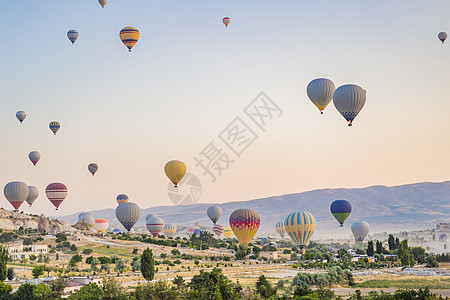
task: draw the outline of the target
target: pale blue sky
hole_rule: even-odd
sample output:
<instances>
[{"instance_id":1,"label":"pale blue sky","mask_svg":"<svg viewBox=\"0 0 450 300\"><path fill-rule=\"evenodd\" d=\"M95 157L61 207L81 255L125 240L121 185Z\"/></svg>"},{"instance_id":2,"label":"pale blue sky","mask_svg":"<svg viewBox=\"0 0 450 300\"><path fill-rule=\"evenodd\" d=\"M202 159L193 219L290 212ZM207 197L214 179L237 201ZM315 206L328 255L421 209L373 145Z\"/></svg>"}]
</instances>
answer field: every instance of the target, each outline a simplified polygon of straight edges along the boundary
<instances>
[{"instance_id":1,"label":"pale blue sky","mask_svg":"<svg viewBox=\"0 0 450 300\"><path fill-rule=\"evenodd\" d=\"M2 64L0 71L1 88L0 137L2 141L0 182L2 187L11 180L20 180L39 187L41 194L31 210L24 205L20 208L33 213L55 213L43 190L49 182L60 181L68 186L70 193L58 212L65 215L81 210L115 207L115 195L125 193L143 208L158 205L171 205L166 193L167 180L163 172L165 162L172 159L185 160L190 172L198 175L204 186L203 202L221 202L250 199L327 187L359 187L377 184L393 185L421 181L447 181L450 162L448 81L450 77L450 45L441 45L437 38L438 31L450 31L450 4L446 1L270 1L186 1L110 0L103 10L96 0L48 1L5 1L0 1L0 26L4 44L0 49ZM268 130L214 183L202 175L193 158L229 124L263 90L283 109L283 115L268 126ZM367 90L367 103L350 129L331 103L322 116L308 99L305 90L309 81L318 77L328 77L338 86L349 83L357 84ZM134 26L140 30L142 37L129 54L118 36L120 28ZM42 157L37 167L33 168L26 155L33 150L40 150ZM69 29L78 29L80 36L73 47L65 35ZM63 127L55 138L48 128L48 122L58 120ZM15 118L16 110L25 110L29 116L21 126ZM100 168L95 177L89 175L86 165L96 161ZM231 16L231 25L226 29L221 22L223 16ZM1 206L11 208L2 195Z\"/></svg>"}]
</instances>

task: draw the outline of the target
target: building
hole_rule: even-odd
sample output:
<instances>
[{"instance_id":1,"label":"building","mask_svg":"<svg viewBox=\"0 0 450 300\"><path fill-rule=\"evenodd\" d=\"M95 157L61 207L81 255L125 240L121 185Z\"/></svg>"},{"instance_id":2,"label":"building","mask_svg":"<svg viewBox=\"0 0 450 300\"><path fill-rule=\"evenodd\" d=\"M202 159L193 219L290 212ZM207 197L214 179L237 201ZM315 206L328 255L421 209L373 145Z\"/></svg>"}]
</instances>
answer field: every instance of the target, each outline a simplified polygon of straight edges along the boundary
<instances>
[{"instance_id":1,"label":"building","mask_svg":"<svg viewBox=\"0 0 450 300\"><path fill-rule=\"evenodd\" d=\"M98 284L100 286L103 284L102 280L100 277L92 276L80 277L82 276L78 277L71 277L67 282L67 286L64 290L64 294L67 295L75 292L85 285L89 284L94 283Z\"/></svg>"},{"instance_id":2,"label":"building","mask_svg":"<svg viewBox=\"0 0 450 300\"><path fill-rule=\"evenodd\" d=\"M275 251L262 251L259 253L259 257L261 258L274 259L274 260L278 259L278 253Z\"/></svg>"},{"instance_id":3,"label":"building","mask_svg":"<svg viewBox=\"0 0 450 300\"><path fill-rule=\"evenodd\" d=\"M30 255L33 254L37 256L41 254L47 254L48 252L48 246L46 245L33 245L29 247L25 246L25 248L22 243L17 243L13 244L9 244L5 246L8 250L10 257L11 260L21 260L26 257L28 260Z\"/></svg>"}]
</instances>

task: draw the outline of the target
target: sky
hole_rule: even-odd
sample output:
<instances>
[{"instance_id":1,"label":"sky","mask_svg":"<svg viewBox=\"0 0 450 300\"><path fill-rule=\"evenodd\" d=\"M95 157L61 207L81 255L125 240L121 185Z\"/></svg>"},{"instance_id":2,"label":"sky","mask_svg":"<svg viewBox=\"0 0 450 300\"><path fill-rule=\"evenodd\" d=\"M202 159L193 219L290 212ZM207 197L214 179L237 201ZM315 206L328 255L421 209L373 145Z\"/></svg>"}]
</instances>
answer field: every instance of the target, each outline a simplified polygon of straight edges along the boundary
<instances>
[{"instance_id":1,"label":"sky","mask_svg":"<svg viewBox=\"0 0 450 300\"><path fill-rule=\"evenodd\" d=\"M0 186L12 181L22 181L40 188L40 196L30 209L25 203L21 208L26 212L50 215L66 215L81 211L116 207L115 197L123 192L142 208L172 204L167 192L169 182L163 171L166 162L175 159L184 161L190 173L200 180L203 192L199 202L212 203L246 200L324 188L359 187L374 185L396 185L426 181L445 181L449 179L450 124L449 111L450 45L440 43L436 35L441 31L450 31L450 2L405 0L391 1L255 1L189 1L109 0L103 10L96 0L36 1L32 0L0 2L0 26L4 44L0 49L2 60L0 71L0 137L2 144L0 155ZM321 77L329 78L338 86L350 83L359 85L367 91L367 103L350 128L331 102L323 116L306 96L306 86L312 80ZM218 137L238 117L259 137L238 156ZM196 160L211 142L233 161L214 181L196 165ZM243 111L263 91L280 110L265 123L264 132ZM63 182L70 190L66 199L57 212L45 196L45 187L52 182ZM130 54L119 38L119 31L126 26L134 26L141 32L140 39ZM38 150L43 157L35 168L28 159L28 152ZM73 47L65 35L69 29L77 29L80 36ZM50 121L59 121L62 127L55 137L48 127ZM21 125L14 116L17 110L26 110L27 119ZM94 178L87 170L87 165L95 161L100 167ZM0 205L8 209L13 209L1 194ZM227 29L221 21L226 15L232 19Z\"/></svg>"}]
</instances>

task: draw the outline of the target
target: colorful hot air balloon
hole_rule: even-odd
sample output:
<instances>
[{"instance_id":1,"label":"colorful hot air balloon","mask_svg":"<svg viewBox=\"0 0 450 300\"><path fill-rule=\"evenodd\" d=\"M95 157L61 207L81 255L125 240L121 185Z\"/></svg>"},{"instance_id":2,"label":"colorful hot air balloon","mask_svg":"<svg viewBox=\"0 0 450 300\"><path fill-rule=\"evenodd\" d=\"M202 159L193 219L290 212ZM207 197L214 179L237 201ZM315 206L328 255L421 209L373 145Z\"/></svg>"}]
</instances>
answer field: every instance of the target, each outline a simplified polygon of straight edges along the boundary
<instances>
[{"instance_id":1,"label":"colorful hot air balloon","mask_svg":"<svg viewBox=\"0 0 450 300\"><path fill-rule=\"evenodd\" d=\"M229 218L229 222L235 236L236 236L240 243L246 246L249 244L253 237L257 232L260 225L260 218L259 214L255 211L251 209L238 209L231 214Z\"/></svg>"},{"instance_id":2,"label":"colorful hot air balloon","mask_svg":"<svg viewBox=\"0 0 450 300\"><path fill-rule=\"evenodd\" d=\"M308 85L307 88L307 94L310 99L320 111L323 115L323 111L331 101L333 97L333 94L335 90L335 85L331 80L323 78L313 79Z\"/></svg>"},{"instance_id":3,"label":"colorful hot air balloon","mask_svg":"<svg viewBox=\"0 0 450 300\"><path fill-rule=\"evenodd\" d=\"M130 202L124 202L126 203L119 204L116 209L116 217L123 226L129 231L131 230L131 229L139 219L140 217L141 212L140 208L137 204Z\"/></svg>"},{"instance_id":4,"label":"colorful hot air balloon","mask_svg":"<svg viewBox=\"0 0 450 300\"><path fill-rule=\"evenodd\" d=\"M193 234L196 228L197 230L198 228L194 226L194 227L189 228L188 230L189 234Z\"/></svg>"},{"instance_id":5,"label":"colorful hot air balloon","mask_svg":"<svg viewBox=\"0 0 450 300\"><path fill-rule=\"evenodd\" d=\"M186 172L186 165L182 162L178 160L173 160L168 162L167 162L164 168L165 173L166 175L174 185L174 187L177 187L177 185L181 180L184 176Z\"/></svg>"},{"instance_id":6,"label":"colorful hot air balloon","mask_svg":"<svg viewBox=\"0 0 450 300\"><path fill-rule=\"evenodd\" d=\"M224 231L224 226L219 224L215 224L213 227L213 232L217 235L215 236L220 237Z\"/></svg>"},{"instance_id":7,"label":"colorful hot air balloon","mask_svg":"<svg viewBox=\"0 0 450 300\"><path fill-rule=\"evenodd\" d=\"M50 201L56 208L57 211L59 207L66 197L68 192L67 188L64 184L60 183L52 183L47 186L46 191L46 195L47 197Z\"/></svg>"},{"instance_id":8,"label":"colorful hot air balloon","mask_svg":"<svg viewBox=\"0 0 450 300\"><path fill-rule=\"evenodd\" d=\"M223 24L227 27L230 23L231 21L229 17L224 17L222 20Z\"/></svg>"},{"instance_id":9,"label":"colorful hot air balloon","mask_svg":"<svg viewBox=\"0 0 450 300\"><path fill-rule=\"evenodd\" d=\"M177 226L175 224L171 223L164 225L163 231L166 236L171 237L175 234L177 230Z\"/></svg>"},{"instance_id":10,"label":"colorful hot air balloon","mask_svg":"<svg viewBox=\"0 0 450 300\"><path fill-rule=\"evenodd\" d=\"M67 35L69 39L72 43L73 46L76 40L77 40L78 36L79 35L77 30L69 30L67 33Z\"/></svg>"},{"instance_id":11,"label":"colorful hot air balloon","mask_svg":"<svg viewBox=\"0 0 450 300\"><path fill-rule=\"evenodd\" d=\"M158 217L153 217L149 219L148 219L146 223L146 226L148 230L153 236L157 237L163 229L164 227L164 222L162 218Z\"/></svg>"},{"instance_id":12,"label":"colorful hot air balloon","mask_svg":"<svg viewBox=\"0 0 450 300\"><path fill-rule=\"evenodd\" d=\"M352 207L350 202L346 200L336 200L331 204L330 209L332 214L339 223L341 224L340 227L343 227L343 224L350 214L352 210Z\"/></svg>"},{"instance_id":13,"label":"colorful hot air balloon","mask_svg":"<svg viewBox=\"0 0 450 300\"><path fill-rule=\"evenodd\" d=\"M34 202L38 197L39 195L39 191L37 187L33 186L28 186L29 190L29 193L27 199L26 197L26 201L29 205L31 207Z\"/></svg>"},{"instance_id":14,"label":"colorful hot air balloon","mask_svg":"<svg viewBox=\"0 0 450 300\"><path fill-rule=\"evenodd\" d=\"M140 34L138 30L136 28L128 26L128 27L123 28L120 32L120 38L121 40L129 50L127 51L131 52L131 50L133 47L137 42L139 38Z\"/></svg>"},{"instance_id":15,"label":"colorful hot air balloon","mask_svg":"<svg viewBox=\"0 0 450 300\"><path fill-rule=\"evenodd\" d=\"M109 227L109 223L106 219L102 218L98 219L96 219L95 222L93 229L97 231L97 232L101 234L105 232Z\"/></svg>"},{"instance_id":16,"label":"colorful hot air balloon","mask_svg":"<svg viewBox=\"0 0 450 300\"><path fill-rule=\"evenodd\" d=\"M40 159L41 156L39 152L37 151L33 151L29 153L29 158L31 162L32 162L35 167L36 165Z\"/></svg>"},{"instance_id":17,"label":"colorful hot air balloon","mask_svg":"<svg viewBox=\"0 0 450 300\"><path fill-rule=\"evenodd\" d=\"M439 242L444 243L446 243L447 239L448 238L446 233L441 233L443 234L440 234L439 238Z\"/></svg>"},{"instance_id":18,"label":"colorful hot air balloon","mask_svg":"<svg viewBox=\"0 0 450 300\"><path fill-rule=\"evenodd\" d=\"M194 229L193 234L197 235L195 236L200 236L201 234L201 230L199 228L195 228L197 229Z\"/></svg>"},{"instance_id":19,"label":"colorful hot air balloon","mask_svg":"<svg viewBox=\"0 0 450 300\"><path fill-rule=\"evenodd\" d=\"M316 222L315 218L311 213L303 211L295 212L288 215L284 222L285 229L291 239L297 244L300 249L302 249L307 245L315 230L316 226Z\"/></svg>"},{"instance_id":20,"label":"colorful hot air balloon","mask_svg":"<svg viewBox=\"0 0 450 300\"><path fill-rule=\"evenodd\" d=\"M364 106L366 101L366 91L360 87L352 84L340 86L334 93L333 98L333 102L336 108L341 114L349 123L348 126L352 126L352 122Z\"/></svg>"},{"instance_id":21,"label":"colorful hot air balloon","mask_svg":"<svg viewBox=\"0 0 450 300\"><path fill-rule=\"evenodd\" d=\"M19 111L16 113L16 117L20 122L21 123L22 123L26 117L26 113L23 111Z\"/></svg>"},{"instance_id":22,"label":"colorful hot air balloon","mask_svg":"<svg viewBox=\"0 0 450 300\"><path fill-rule=\"evenodd\" d=\"M147 214L145 218L146 222L149 220L147 219L149 219L156 216L157 215L151 214Z\"/></svg>"},{"instance_id":23,"label":"colorful hot air balloon","mask_svg":"<svg viewBox=\"0 0 450 300\"><path fill-rule=\"evenodd\" d=\"M229 238L233 237L233 232L231 228L232 227L225 227L224 230L223 234L225 238Z\"/></svg>"},{"instance_id":24,"label":"colorful hot air balloon","mask_svg":"<svg viewBox=\"0 0 450 300\"><path fill-rule=\"evenodd\" d=\"M29 193L29 189L26 183L15 181L14 182L10 182L4 186L4 194L6 198L11 204L14 208L16 210L20 209L19 208L22 204L27 198Z\"/></svg>"},{"instance_id":25,"label":"colorful hot air balloon","mask_svg":"<svg viewBox=\"0 0 450 300\"><path fill-rule=\"evenodd\" d=\"M356 222L352 224L351 229L356 241L359 242L363 242L364 240L367 236L370 230L370 227L368 223L364 221L360 222Z\"/></svg>"},{"instance_id":26,"label":"colorful hot air balloon","mask_svg":"<svg viewBox=\"0 0 450 300\"><path fill-rule=\"evenodd\" d=\"M214 206L210 206L207 210L207 214L208 216L215 225L217 221L218 221L222 214L222 210L219 206L213 205Z\"/></svg>"},{"instance_id":27,"label":"colorful hot air balloon","mask_svg":"<svg viewBox=\"0 0 450 300\"><path fill-rule=\"evenodd\" d=\"M442 43L443 45L448 36L446 32L441 32L438 34L438 38Z\"/></svg>"},{"instance_id":28,"label":"colorful hot air balloon","mask_svg":"<svg viewBox=\"0 0 450 300\"><path fill-rule=\"evenodd\" d=\"M105 5L106 5L107 1L107 0L100 0L98 1L99 3L102 7L103 9Z\"/></svg>"},{"instance_id":29,"label":"colorful hot air balloon","mask_svg":"<svg viewBox=\"0 0 450 300\"><path fill-rule=\"evenodd\" d=\"M278 234L280 234L281 238L284 238L284 236L286 232L285 226L284 225L284 221L280 221L275 224L275 228Z\"/></svg>"},{"instance_id":30,"label":"colorful hot air balloon","mask_svg":"<svg viewBox=\"0 0 450 300\"><path fill-rule=\"evenodd\" d=\"M60 128L60 123L55 121L53 123L52 121L49 125L50 130L54 133L55 136L57 132Z\"/></svg>"},{"instance_id":31,"label":"colorful hot air balloon","mask_svg":"<svg viewBox=\"0 0 450 300\"><path fill-rule=\"evenodd\" d=\"M98 165L95 163L91 163L88 165L88 169L90 173L94 176L94 175L97 171L98 169Z\"/></svg>"},{"instance_id":32,"label":"colorful hot air balloon","mask_svg":"<svg viewBox=\"0 0 450 300\"><path fill-rule=\"evenodd\" d=\"M125 194L119 194L116 198L117 203L120 205L120 204L128 202L129 200L128 196Z\"/></svg>"},{"instance_id":33,"label":"colorful hot air balloon","mask_svg":"<svg viewBox=\"0 0 450 300\"><path fill-rule=\"evenodd\" d=\"M84 220L87 224L89 228L94 228L95 222L95 220L91 213L85 212L83 212L78 215L78 222L82 221Z\"/></svg>"}]
</instances>

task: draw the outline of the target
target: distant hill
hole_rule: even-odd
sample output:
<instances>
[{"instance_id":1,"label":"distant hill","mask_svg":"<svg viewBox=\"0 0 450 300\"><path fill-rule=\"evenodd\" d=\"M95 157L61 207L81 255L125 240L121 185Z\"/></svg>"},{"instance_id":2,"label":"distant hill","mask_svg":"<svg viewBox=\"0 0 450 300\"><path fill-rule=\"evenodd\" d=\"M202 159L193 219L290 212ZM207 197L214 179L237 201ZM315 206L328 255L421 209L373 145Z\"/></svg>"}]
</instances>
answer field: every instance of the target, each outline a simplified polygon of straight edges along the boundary
<instances>
[{"instance_id":1,"label":"distant hill","mask_svg":"<svg viewBox=\"0 0 450 300\"><path fill-rule=\"evenodd\" d=\"M260 199L219 204L224 213L218 223L228 225L228 217L235 210L239 208L250 208L255 210L261 215L261 226L258 234L275 236L274 223L285 218L291 212L301 210L310 211L317 219L317 226L314 238L347 237L351 235L350 227L353 222L360 220L367 221L371 226L371 232L394 232L427 228L434 228L437 222L450 222L450 181L439 183L418 183L391 187L383 186L374 186L363 188L341 189L323 189L288 195L276 196ZM151 213L159 215L167 222L188 226L193 225L197 222L202 225L212 225L206 214L207 207L211 205L202 203L186 207L172 206L159 206L146 209L142 209L141 218L136 226L145 225L145 215ZM346 199L352 203L353 210L343 229L339 228L338 224L332 216L329 210L330 203L337 199ZM114 209L91 211L94 216L108 219L114 225L118 225ZM57 218L73 224L77 221L77 214Z\"/></svg>"}]
</instances>

